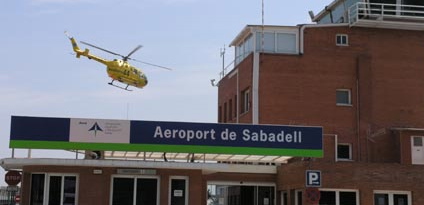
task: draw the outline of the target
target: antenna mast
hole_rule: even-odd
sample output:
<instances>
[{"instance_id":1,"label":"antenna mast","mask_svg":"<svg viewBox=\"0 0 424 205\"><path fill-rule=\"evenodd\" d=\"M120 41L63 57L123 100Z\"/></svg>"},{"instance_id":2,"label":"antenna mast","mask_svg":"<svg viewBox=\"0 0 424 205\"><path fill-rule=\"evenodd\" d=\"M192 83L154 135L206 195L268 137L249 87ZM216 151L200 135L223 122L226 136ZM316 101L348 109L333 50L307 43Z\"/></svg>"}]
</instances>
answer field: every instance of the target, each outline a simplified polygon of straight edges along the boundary
<instances>
[{"instance_id":1,"label":"antenna mast","mask_svg":"<svg viewBox=\"0 0 424 205\"><path fill-rule=\"evenodd\" d=\"M262 30L261 45L261 51L263 54L264 50L264 0L262 0Z\"/></svg>"},{"instance_id":2,"label":"antenna mast","mask_svg":"<svg viewBox=\"0 0 424 205\"><path fill-rule=\"evenodd\" d=\"M265 28L265 11L264 0L262 0L262 31L261 46L261 50L263 54L264 51L265 31L264 32Z\"/></svg>"},{"instance_id":3,"label":"antenna mast","mask_svg":"<svg viewBox=\"0 0 424 205\"><path fill-rule=\"evenodd\" d=\"M222 58L222 77L221 75L222 79L225 75L225 45L224 43L224 47L220 49L220 55Z\"/></svg>"}]
</instances>

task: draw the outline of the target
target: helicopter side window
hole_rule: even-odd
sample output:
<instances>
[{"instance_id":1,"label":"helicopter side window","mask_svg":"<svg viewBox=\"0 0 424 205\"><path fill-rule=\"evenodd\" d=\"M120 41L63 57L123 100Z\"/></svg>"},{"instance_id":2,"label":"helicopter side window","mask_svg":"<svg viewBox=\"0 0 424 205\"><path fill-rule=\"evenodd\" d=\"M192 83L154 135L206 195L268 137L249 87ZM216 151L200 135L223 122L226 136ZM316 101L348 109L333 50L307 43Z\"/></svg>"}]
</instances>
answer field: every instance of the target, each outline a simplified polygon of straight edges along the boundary
<instances>
[{"instance_id":1,"label":"helicopter side window","mask_svg":"<svg viewBox=\"0 0 424 205\"><path fill-rule=\"evenodd\" d=\"M139 73L139 76L142 78L146 78L144 74L145 73Z\"/></svg>"}]
</instances>

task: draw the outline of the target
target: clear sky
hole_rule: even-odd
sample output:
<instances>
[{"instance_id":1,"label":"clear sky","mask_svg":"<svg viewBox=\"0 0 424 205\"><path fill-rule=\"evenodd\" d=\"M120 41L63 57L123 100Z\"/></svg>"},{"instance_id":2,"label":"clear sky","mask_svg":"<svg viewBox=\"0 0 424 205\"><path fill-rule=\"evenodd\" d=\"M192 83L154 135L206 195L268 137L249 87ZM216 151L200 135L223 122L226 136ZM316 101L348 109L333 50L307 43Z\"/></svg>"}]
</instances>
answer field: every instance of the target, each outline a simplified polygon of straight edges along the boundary
<instances>
[{"instance_id":1,"label":"clear sky","mask_svg":"<svg viewBox=\"0 0 424 205\"><path fill-rule=\"evenodd\" d=\"M220 49L231 42L246 24L261 24L261 0L56 0L2 0L0 11L0 57L0 159L11 157L11 151L9 147L10 121L11 115L29 116L64 117L197 122L217 122L217 88L212 86L209 79L218 79L222 64ZM107 85L110 80L103 65L84 58L78 59L73 55L70 43L64 34L65 29L77 39L88 42L120 54L125 55L138 45L144 46L131 57L144 61L174 68L173 72L133 62L135 66L142 68L149 80L149 84L144 88L129 92ZM311 23L308 11L312 10L316 14L333 0L265 0L265 25L293 25ZM33 157L72 157L74 154L41 150L34 150ZM233 60L233 48L226 47L226 64ZM94 54L110 59L115 57L98 50L90 49ZM17 150L16 157L26 157L26 150ZM4 185L4 170L0 169L0 185Z\"/></svg>"}]
</instances>

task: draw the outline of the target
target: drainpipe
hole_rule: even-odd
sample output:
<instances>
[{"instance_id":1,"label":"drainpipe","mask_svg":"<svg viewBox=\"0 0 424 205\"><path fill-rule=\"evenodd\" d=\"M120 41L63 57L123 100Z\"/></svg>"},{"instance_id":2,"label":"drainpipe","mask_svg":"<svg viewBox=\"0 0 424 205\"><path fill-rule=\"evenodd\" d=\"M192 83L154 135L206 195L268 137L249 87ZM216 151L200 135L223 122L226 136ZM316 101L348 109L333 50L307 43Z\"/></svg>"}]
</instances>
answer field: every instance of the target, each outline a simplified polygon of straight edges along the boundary
<instances>
[{"instance_id":1,"label":"drainpipe","mask_svg":"<svg viewBox=\"0 0 424 205\"><path fill-rule=\"evenodd\" d=\"M236 77L236 104L237 104L236 109L237 114L236 115L236 122L238 125L239 121L240 107L240 99L239 95L240 91L239 86L239 74L238 69L235 71L237 76Z\"/></svg>"},{"instance_id":2,"label":"drainpipe","mask_svg":"<svg viewBox=\"0 0 424 205\"><path fill-rule=\"evenodd\" d=\"M360 89L359 74L359 58L357 58L356 69L356 124L357 132L357 148L358 146L357 153L358 161L361 161L361 150L360 131L360 97L359 93ZM368 156L368 153L367 154Z\"/></svg>"}]
</instances>

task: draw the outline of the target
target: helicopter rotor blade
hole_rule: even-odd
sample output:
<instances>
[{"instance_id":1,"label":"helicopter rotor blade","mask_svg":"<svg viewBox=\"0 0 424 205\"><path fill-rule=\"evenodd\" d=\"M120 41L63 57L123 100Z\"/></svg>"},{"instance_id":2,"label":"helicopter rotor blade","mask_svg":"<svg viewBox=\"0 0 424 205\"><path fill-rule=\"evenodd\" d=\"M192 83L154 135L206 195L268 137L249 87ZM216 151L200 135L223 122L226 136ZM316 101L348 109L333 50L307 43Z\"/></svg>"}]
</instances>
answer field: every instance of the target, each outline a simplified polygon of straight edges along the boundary
<instances>
[{"instance_id":1,"label":"helicopter rotor blade","mask_svg":"<svg viewBox=\"0 0 424 205\"><path fill-rule=\"evenodd\" d=\"M102 48L86 42L82 41L80 41L81 43L89 46L103 51L114 55L119 56L123 58L124 58L126 57L122 55L108 50Z\"/></svg>"},{"instance_id":2,"label":"helicopter rotor blade","mask_svg":"<svg viewBox=\"0 0 424 205\"><path fill-rule=\"evenodd\" d=\"M132 59L128 57L130 56L142 47L142 45L139 45L131 51L128 55L124 57L124 61L126 59Z\"/></svg>"},{"instance_id":3,"label":"helicopter rotor blade","mask_svg":"<svg viewBox=\"0 0 424 205\"><path fill-rule=\"evenodd\" d=\"M141 63L148 65L164 69L168 70L172 70L174 69L170 68L154 64L142 61L135 59L130 59Z\"/></svg>"},{"instance_id":4,"label":"helicopter rotor blade","mask_svg":"<svg viewBox=\"0 0 424 205\"><path fill-rule=\"evenodd\" d=\"M81 43L86 45L100 50L114 55L122 57L124 61L131 60L135 61L148 65L164 69L168 70L172 70L174 69L170 68L154 64L146 62L131 58L129 57L133 54L141 48L142 48L142 45L139 45L134 48L127 56L124 56L122 55L108 50L97 46L83 41L80 41Z\"/></svg>"}]
</instances>

